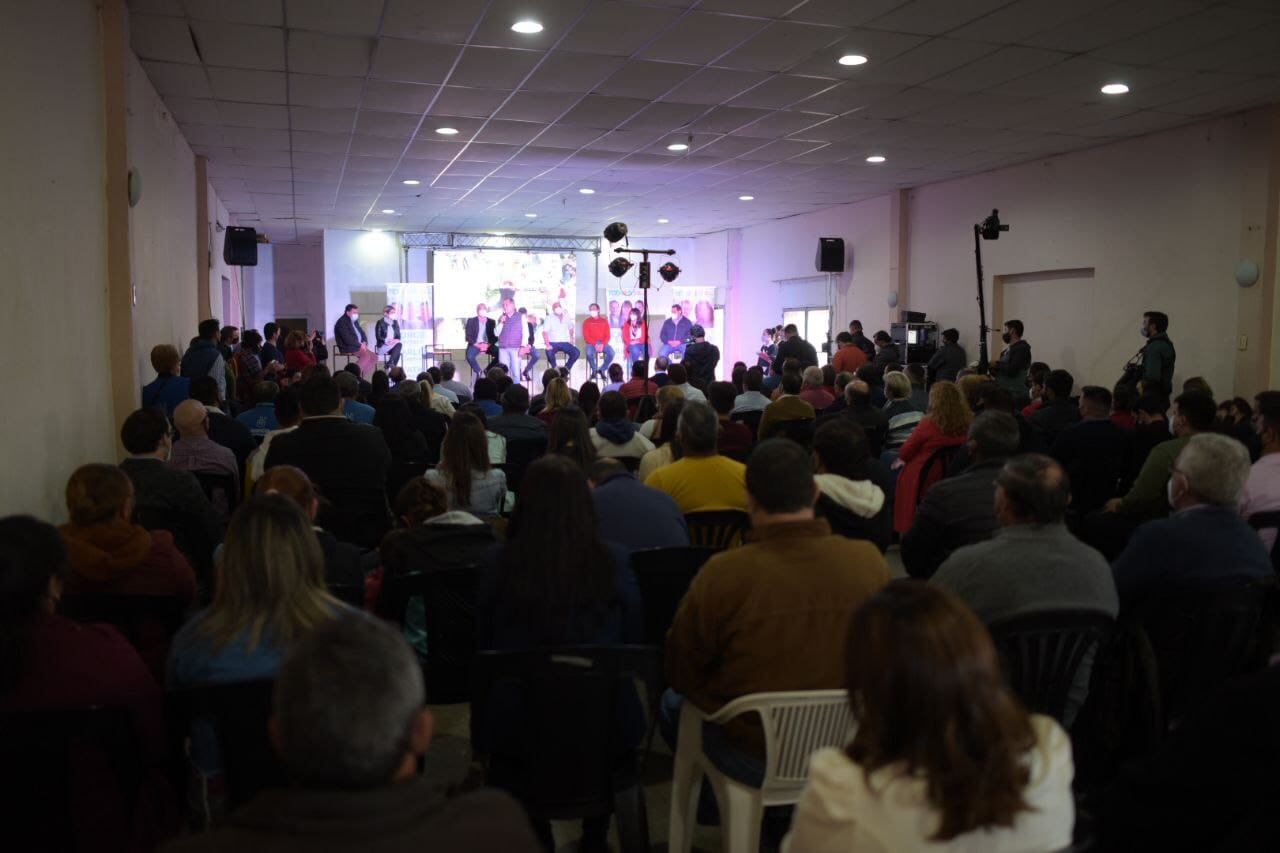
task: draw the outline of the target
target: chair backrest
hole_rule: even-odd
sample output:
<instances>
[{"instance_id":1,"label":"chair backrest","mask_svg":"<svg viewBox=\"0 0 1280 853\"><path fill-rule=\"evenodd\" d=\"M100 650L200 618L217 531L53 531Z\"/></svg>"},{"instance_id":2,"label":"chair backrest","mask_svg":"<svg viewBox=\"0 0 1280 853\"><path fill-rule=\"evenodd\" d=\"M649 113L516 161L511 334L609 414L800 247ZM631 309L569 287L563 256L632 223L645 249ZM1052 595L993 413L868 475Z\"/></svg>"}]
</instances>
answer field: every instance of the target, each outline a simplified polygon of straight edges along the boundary
<instances>
[{"instance_id":1,"label":"chair backrest","mask_svg":"<svg viewBox=\"0 0 1280 853\"><path fill-rule=\"evenodd\" d=\"M758 434L759 424L763 415L763 410L750 410L746 411L732 413L730 417L731 421L741 422L748 426L754 436Z\"/></svg>"},{"instance_id":2,"label":"chair backrest","mask_svg":"<svg viewBox=\"0 0 1280 853\"><path fill-rule=\"evenodd\" d=\"M128 709L117 707L87 707L82 709L0 712L0 764L8 781L0 806L6 850L123 850L142 781L141 749L137 741L136 724ZM89 779L111 785L119 799L119 811L104 803L103 792L89 783ZM83 797L91 795L95 809L84 809ZM98 819L112 820L111 825L98 825Z\"/></svg>"},{"instance_id":3,"label":"chair backrest","mask_svg":"<svg viewBox=\"0 0 1280 853\"><path fill-rule=\"evenodd\" d=\"M648 723L634 686L637 678L649 688L648 714L652 714L659 663L657 650L651 646L584 646L482 652L476 656L471 712L474 742L489 753L487 781L513 793L536 819L572 818L608 814L613 808L613 792L629 787L639 779L635 752Z\"/></svg>"},{"instance_id":4,"label":"chair backrest","mask_svg":"<svg viewBox=\"0 0 1280 853\"><path fill-rule=\"evenodd\" d=\"M929 486L945 477L956 455L964 444L941 447L937 449L926 459L920 470L917 484L916 501L917 505L922 501Z\"/></svg>"},{"instance_id":5,"label":"chair backrest","mask_svg":"<svg viewBox=\"0 0 1280 853\"><path fill-rule=\"evenodd\" d=\"M1280 575L1280 511L1266 511L1252 514L1247 520L1248 524L1255 530L1260 531L1271 529L1275 531L1276 535L1272 545L1270 555L1273 568Z\"/></svg>"},{"instance_id":6,"label":"chair backrest","mask_svg":"<svg viewBox=\"0 0 1280 853\"><path fill-rule=\"evenodd\" d=\"M996 621L988 627L1000 656L1005 675L1011 687L1030 711L1049 715L1063 724L1069 692L1083 659L1090 650L1098 648L1112 630L1114 619L1105 613L1085 610L1062 610L1029 614Z\"/></svg>"},{"instance_id":7,"label":"chair backrest","mask_svg":"<svg viewBox=\"0 0 1280 853\"><path fill-rule=\"evenodd\" d=\"M692 546L721 550L741 544L743 535L750 527L750 517L745 511L731 509L699 511L685 514Z\"/></svg>"},{"instance_id":8,"label":"chair backrest","mask_svg":"<svg viewBox=\"0 0 1280 853\"><path fill-rule=\"evenodd\" d=\"M506 460L503 466L507 481L507 487L509 492L518 492L525 471L531 463L546 454L546 440L545 435L537 438L508 439Z\"/></svg>"},{"instance_id":9,"label":"chair backrest","mask_svg":"<svg viewBox=\"0 0 1280 853\"><path fill-rule=\"evenodd\" d=\"M188 604L181 599L168 596L72 594L64 594L58 602L59 613L79 623L105 623L116 627L134 647L148 657L148 652L155 650L161 657L155 664L161 671L169 643L185 620Z\"/></svg>"},{"instance_id":10,"label":"chair backrest","mask_svg":"<svg viewBox=\"0 0 1280 853\"><path fill-rule=\"evenodd\" d=\"M217 494L222 493L229 514L234 511L239 502L240 495L236 486L236 480L230 474L201 471L192 471L199 483L206 497L213 504Z\"/></svg>"},{"instance_id":11,"label":"chair backrest","mask_svg":"<svg viewBox=\"0 0 1280 853\"><path fill-rule=\"evenodd\" d=\"M765 805L795 802L808 777L809 758L817 750L824 747L843 747L851 741L856 728L845 689L748 694L733 700L713 716L716 722L722 722L747 713L756 713L760 716L766 747L766 766L761 791Z\"/></svg>"},{"instance_id":12,"label":"chair backrest","mask_svg":"<svg viewBox=\"0 0 1280 853\"><path fill-rule=\"evenodd\" d=\"M700 547L666 547L639 550L631 553L631 565L640 589L643 606L647 642L661 648L679 605L695 576L705 562L714 554L716 550Z\"/></svg>"},{"instance_id":13,"label":"chair backrest","mask_svg":"<svg viewBox=\"0 0 1280 853\"><path fill-rule=\"evenodd\" d=\"M427 637L427 662L423 672L429 703L446 704L467 701L470 695L471 670L476 652L477 634L476 596L480 567L473 565L458 568L438 569L426 572L413 572L385 578L376 609L379 616L403 624L410 600L416 597L422 599Z\"/></svg>"},{"instance_id":14,"label":"chair backrest","mask_svg":"<svg viewBox=\"0 0 1280 853\"><path fill-rule=\"evenodd\" d=\"M286 786L287 776L268 734L268 722L272 713L274 681L256 680L228 684L206 685L169 692L166 697L170 705L170 719L181 722L175 728L175 736L185 737L191 730L192 720L211 725L216 739L221 769L226 781L227 806L234 808L247 802L263 790Z\"/></svg>"},{"instance_id":15,"label":"chair backrest","mask_svg":"<svg viewBox=\"0 0 1280 853\"><path fill-rule=\"evenodd\" d=\"M148 506L137 506L134 513L134 521L148 530L165 530L173 535L176 547L186 557L207 597L212 588L214 543L210 539L199 519L187 513Z\"/></svg>"},{"instance_id":16,"label":"chair backrest","mask_svg":"<svg viewBox=\"0 0 1280 853\"><path fill-rule=\"evenodd\" d=\"M386 482L386 493L389 501L393 506L396 497L401 489L414 478L423 476L431 465L425 461L420 462L408 462L392 463L388 470Z\"/></svg>"},{"instance_id":17,"label":"chair backrest","mask_svg":"<svg viewBox=\"0 0 1280 853\"><path fill-rule=\"evenodd\" d=\"M796 442L806 449L811 447L813 438L815 419L811 418L801 418L782 421L772 424L772 437L786 438Z\"/></svg>"}]
</instances>

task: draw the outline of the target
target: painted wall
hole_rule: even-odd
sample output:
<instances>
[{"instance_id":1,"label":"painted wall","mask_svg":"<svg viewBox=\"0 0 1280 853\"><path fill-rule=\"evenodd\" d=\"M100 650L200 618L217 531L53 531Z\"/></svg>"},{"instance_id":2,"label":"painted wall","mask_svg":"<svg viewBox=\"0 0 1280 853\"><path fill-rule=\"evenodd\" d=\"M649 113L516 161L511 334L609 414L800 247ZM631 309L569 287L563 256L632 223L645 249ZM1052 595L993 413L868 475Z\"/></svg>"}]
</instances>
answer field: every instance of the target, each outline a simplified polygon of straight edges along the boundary
<instances>
[{"instance_id":1,"label":"painted wall","mask_svg":"<svg viewBox=\"0 0 1280 853\"><path fill-rule=\"evenodd\" d=\"M360 294L385 291L386 283L400 281L401 252L395 235L390 233L332 229L324 231L323 250L323 315L313 318L312 323L319 326L330 341L333 336L333 327L348 302L362 305L361 323L372 344L374 323L381 312L383 297L362 299Z\"/></svg>"},{"instance_id":2,"label":"painted wall","mask_svg":"<svg viewBox=\"0 0 1280 853\"><path fill-rule=\"evenodd\" d=\"M324 327L325 307L325 256L323 245L278 244L271 247L274 282L274 317L307 317L312 328ZM274 318L266 317L261 322Z\"/></svg>"},{"instance_id":3,"label":"painted wall","mask_svg":"<svg viewBox=\"0 0 1280 853\"><path fill-rule=\"evenodd\" d=\"M51 4L34 0L7 3L0 38L6 84L0 88L0 109L7 129L24 128L23 132L0 131L0 197L12 202L0 207L0 260L8 311L22 321L10 324L4 346L6 370L33 389L51 380L59 389L27 395L22 404L0 407L0 427L7 449L0 463L0 514L29 513L54 521L66 517L62 489L72 469L89 460L114 461L117 448L111 422L110 376L107 368L105 179L101 58L97 11L91 3Z\"/></svg>"}]
</instances>

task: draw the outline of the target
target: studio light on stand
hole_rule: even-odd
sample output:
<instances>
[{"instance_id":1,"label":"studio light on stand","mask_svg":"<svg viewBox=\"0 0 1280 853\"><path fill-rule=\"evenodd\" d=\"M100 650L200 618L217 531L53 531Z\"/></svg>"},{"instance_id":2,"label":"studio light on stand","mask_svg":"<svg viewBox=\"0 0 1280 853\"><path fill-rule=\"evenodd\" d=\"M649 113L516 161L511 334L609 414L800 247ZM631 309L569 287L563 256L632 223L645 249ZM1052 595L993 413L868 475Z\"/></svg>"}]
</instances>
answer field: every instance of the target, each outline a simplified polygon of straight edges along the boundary
<instances>
[{"instance_id":1,"label":"studio light on stand","mask_svg":"<svg viewBox=\"0 0 1280 853\"><path fill-rule=\"evenodd\" d=\"M644 359L646 370L644 393L649 394L648 364L650 357L649 332L649 307L650 299L647 291L651 288L651 264L648 255L653 254L672 256L676 254L675 249L629 249L629 242L622 247L613 248L616 254L640 254L642 258L638 270L638 284L643 296L643 309L642 322L645 333L644 338ZM604 230L604 237L611 244L627 240L628 226L621 222L612 222ZM628 259L620 256L614 259L608 266L610 273L619 278L625 275L634 264ZM668 261L659 268L658 273L668 283L674 282L682 270L672 262Z\"/></svg>"},{"instance_id":2,"label":"studio light on stand","mask_svg":"<svg viewBox=\"0 0 1280 853\"><path fill-rule=\"evenodd\" d=\"M976 271L977 281L977 299L980 317L979 336L979 349L978 374L986 375L989 370L989 361L987 337L993 330L987 326L985 316L985 304L983 282L983 269L981 247L981 240L999 240L1000 233L1009 231L1010 225L1000 223L997 209L993 209L992 214L980 223L975 223L973 227L974 235Z\"/></svg>"}]
</instances>

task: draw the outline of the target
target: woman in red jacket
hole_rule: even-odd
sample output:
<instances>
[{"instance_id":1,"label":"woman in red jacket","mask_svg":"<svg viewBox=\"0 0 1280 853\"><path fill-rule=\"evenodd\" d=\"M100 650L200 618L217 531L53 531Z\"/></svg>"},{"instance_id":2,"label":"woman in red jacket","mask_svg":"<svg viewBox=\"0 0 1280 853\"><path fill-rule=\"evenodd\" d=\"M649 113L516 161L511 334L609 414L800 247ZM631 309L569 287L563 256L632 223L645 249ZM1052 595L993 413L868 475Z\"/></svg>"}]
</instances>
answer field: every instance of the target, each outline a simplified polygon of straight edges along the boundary
<instances>
[{"instance_id":1,"label":"woman in red jacket","mask_svg":"<svg viewBox=\"0 0 1280 853\"><path fill-rule=\"evenodd\" d=\"M958 387L951 382L939 381L934 384L929 394L929 411L919 422L899 452L899 462L903 464L898 473L894 510L894 530L902 534L911 527L917 505L925 490L942 477L942 465L934 465L923 484L918 481L927 462L935 452L943 448L957 446L966 442L969 425L973 416Z\"/></svg>"},{"instance_id":2,"label":"woman in red jacket","mask_svg":"<svg viewBox=\"0 0 1280 853\"><path fill-rule=\"evenodd\" d=\"M647 335L647 330L642 321L640 311L632 309L622 328L623 343L626 348L628 377L630 376L631 366L644 358L644 346Z\"/></svg>"},{"instance_id":3,"label":"woman in red jacket","mask_svg":"<svg viewBox=\"0 0 1280 853\"><path fill-rule=\"evenodd\" d=\"M316 357L309 351L309 343L303 331L296 330L290 333L284 344L285 352L285 363L287 368L291 370L303 370L308 367L313 366L317 363Z\"/></svg>"}]
</instances>

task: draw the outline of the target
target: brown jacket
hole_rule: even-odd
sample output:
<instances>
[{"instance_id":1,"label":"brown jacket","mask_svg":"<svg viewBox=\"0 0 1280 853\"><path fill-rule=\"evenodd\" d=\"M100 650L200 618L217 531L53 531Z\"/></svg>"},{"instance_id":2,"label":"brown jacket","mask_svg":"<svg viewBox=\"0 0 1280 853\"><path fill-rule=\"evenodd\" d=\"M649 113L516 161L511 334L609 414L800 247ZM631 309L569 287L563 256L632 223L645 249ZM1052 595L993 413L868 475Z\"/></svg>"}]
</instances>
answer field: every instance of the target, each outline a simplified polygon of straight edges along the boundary
<instances>
[{"instance_id":1,"label":"brown jacket","mask_svg":"<svg viewBox=\"0 0 1280 853\"><path fill-rule=\"evenodd\" d=\"M833 535L825 519L756 527L749 535L750 544L716 554L697 574L676 615L666 643L666 672L670 686L704 711L713 712L737 696L760 692L840 688L843 684L846 625L854 608L889 582L891 576L882 555L872 543ZM744 748L761 755L763 746L758 720L752 715L729 726L730 737Z\"/></svg>"},{"instance_id":2,"label":"brown jacket","mask_svg":"<svg viewBox=\"0 0 1280 853\"><path fill-rule=\"evenodd\" d=\"M793 420L814 419L816 415L814 407L808 402L795 395L784 395L780 396L765 409L758 427L758 440L762 441L771 437L775 427L784 422Z\"/></svg>"},{"instance_id":3,"label":"brown jacket","mask_svg":"<svg viewBox=\"0 0 1280 853\"><path fill-rule=\"evenodd\" d=\"M71 572L66 579L66 592L73 594L89 594L171 596L189 602L194 599L196 588L194 572L181 552L177 550L171 533L159 530L150 532L137 525L118 519L106 523L84 526L68 523L58 528L66 545Z\"/></svg>"}]
</instances>

